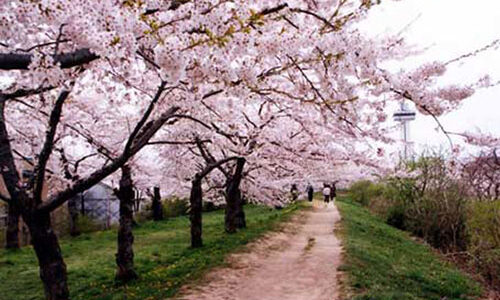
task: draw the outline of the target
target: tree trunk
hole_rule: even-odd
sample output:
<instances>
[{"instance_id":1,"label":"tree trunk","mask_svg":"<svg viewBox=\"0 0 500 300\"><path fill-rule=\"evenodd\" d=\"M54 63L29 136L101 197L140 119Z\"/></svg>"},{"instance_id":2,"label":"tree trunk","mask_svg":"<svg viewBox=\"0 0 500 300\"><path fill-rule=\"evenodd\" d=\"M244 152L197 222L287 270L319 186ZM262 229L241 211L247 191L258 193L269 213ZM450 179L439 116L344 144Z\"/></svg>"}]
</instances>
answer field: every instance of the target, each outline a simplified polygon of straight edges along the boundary
<instances>
[{"instance_id":1,"label":"tree trunk","mask_svg":"<svg viewBox=\"0 0 500 300\"><path fill-rule=\"evenodd\" d=\"M9 195L3 195L6 196L10 196L11 200L8 210L6 241L6 248L19 248L19 217L20 213L18 205L19 205L19 177L12 152L9 136L7 130L5 116L5 103L6 103L1 94L0 95L0 174L4 182Z\"/></svg>"},{"instance_id":2,"label":"tree trunk","mask_svg":"<svg viewBox=\"0 0 500 300\"><path fill-rule=\"evenodd\" d=\"M63 260L57 237L51 226L50 217L50 213L44 213L35 212L23 214L23 218L28 225L32 239L32 243L38 259L40 272L40 277L44 285L45 295L47 300L64 300L69 299L69 293L67 283L67 275L66 266Z\"/></svg>"},{"instance_id":3,"label":"tree trunk","mask_svg":"<svg viewBox=\"0 0 500 300\"><path fill-rule=\"evenodd\" d=\"M202 192L201 179L197 174L192 182L192 187L190 197L190 210L191 232L191 247L196 248L202 247L203 243L202 242Z\"/></svg>"},{"instance_id":4,"label":"tree trunk","mask_svg":"<svg viewBox=\"0 0 500 300\"><path fill-rule=\"evenodd\" d=\"M238 227L245 223L245 216L243 210L243 204L241 196L241 192L239 187L241 182L244 164L246 162L244 158L238 158L236 167L235 171L233 175L227 179L226 191L225 195L226 197L225 224L225 231L229 233L234 233Z\"/></svg>"},{"instance_id":5,"label":"tree trunk","mask_svg":"<svg viewBox=\"0 0 500 300\"><path fill-rule=\"evenodd\" d=\"M8 208L7 224L6 239L6 249L17 249L20 247L19 240L19 223L20 213L18 208L14 205L9 205Z\"/></svg>"},{"instance_id":6,"label":"tree trunk","mask_svg":"<svg viewBox=\"0 0 500 300\"><path fill-rule=\"evenodd\" d=\"M246 228L246 220L244 210L244 203L245 205L244 197L241 196L241 190L240 192L240 197L236 199L236 217L235 222L236 228L240 229L242 228Z\"/></svg>"},{"instance_id":7,"label":"tree trunk","mask_svg":"<svg viewBox=\"0 0 500 300\"><path fill-rule=\"evenodd\" d=\"M152 206L153 214L153 218L155 221L159 221L164 219L163 213L163 209L161 201L160 188L158 187L154 187L154 193Z\"/></svg>"},{"instance_id":8,"label":"tree trunk","mask_svg":"<svg viewBox=\"0 0 500 300\"><path fill-rule=\"evenodd\" d=\"M126 282L137 278L138 277L134 269L134 260L133 245L134 239L132 231L133 219L133 208L134 192L129 166L124 166L122 169L122 177L119 184L119 190L115 190L120 202L120 221L118 233L118 251L116 255L117 270L115 278L117 281Z\"/></svg>"},{"instance_id":9,"label":"tree trunk","mask_svg":"<svg viewBox=\"0 0 500 300\"><path fill-rule=\"evenodd\" d=\"M78 227L77 224L79 214L78 203L78 199L82 196L78 195L74 197L73 197L68 200L68 205L70 229L70 235L72 236L76 236L80 235L80 232Z\"/></svg>"}]
</instances>

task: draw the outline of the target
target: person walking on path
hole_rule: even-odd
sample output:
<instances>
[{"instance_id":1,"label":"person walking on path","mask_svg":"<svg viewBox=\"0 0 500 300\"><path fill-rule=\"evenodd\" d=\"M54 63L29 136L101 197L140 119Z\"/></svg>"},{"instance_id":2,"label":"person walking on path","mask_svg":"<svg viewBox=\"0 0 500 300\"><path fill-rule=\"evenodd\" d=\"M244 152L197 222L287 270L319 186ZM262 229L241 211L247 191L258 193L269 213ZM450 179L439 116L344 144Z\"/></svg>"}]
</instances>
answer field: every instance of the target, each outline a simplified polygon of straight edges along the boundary
<instances>
[{"instance_id":1,"label":"person walking on path","mask_svg":"<svg viewBox=\"0 0 500 300\"><path fill-rule=\"evenodd\" d=\"M298 199L298 193L299 195L298 189L296 184L292 184L291 190L290 193L291 191L292 200L295 201Z\"/></svg>"},{"instance_id":2,"label":"person walking on path","mask_svg":"<svg viewBox=\"0 0 500 300\"><path fill-rule=\"evenodd\" d=\"M327 205L329 203L330 197L330 187L326 184L324 184L324 187L322 192L324 197L324 201Z\"/></svg>"},{"instance_id":3,"label":"person walking on path","mask_svg":"<svg viewBox=\"0 0 500 300\"><path fill-rule=\"evenodd\" d=\"M335 201L336 195L336 182L332 182L331 187L330 193L330 197L333 203Z\"/></svg>"},{"instance_id":4,"label":"person walking on path","mask_svg":"<svg viewBox=\"0 0 500 300\"><path fill-rule=\"evenodd\" d=\"M313 198L314 190L311 184L312 183L308 183L306 190L308 197L308 201L311 202L312 202Z\"/></svg>"}]
</instances>

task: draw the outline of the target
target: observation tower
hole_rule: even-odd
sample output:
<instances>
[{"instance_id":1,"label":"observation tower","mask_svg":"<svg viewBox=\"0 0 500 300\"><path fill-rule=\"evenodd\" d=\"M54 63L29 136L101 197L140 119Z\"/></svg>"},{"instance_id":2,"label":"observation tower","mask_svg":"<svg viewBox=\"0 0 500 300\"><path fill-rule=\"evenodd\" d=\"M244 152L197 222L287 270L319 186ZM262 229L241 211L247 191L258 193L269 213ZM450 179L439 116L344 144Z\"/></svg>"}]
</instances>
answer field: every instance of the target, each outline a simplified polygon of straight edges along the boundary
<instances>
[{"instance_id":1,"label":"observation tower","mask_svg":"<svg viewBox=\"0 0 500 300\"><path fill-rule=\"evenodd\" d=\"M401 104L400 109L393 114L394 121L401 123L401 136L403 143L402 158L406 161L413 156L413 143L410 138L410 122L414 120L416 116L416 112L407 106L404 100Z\"/></svg>"}]
</instances>

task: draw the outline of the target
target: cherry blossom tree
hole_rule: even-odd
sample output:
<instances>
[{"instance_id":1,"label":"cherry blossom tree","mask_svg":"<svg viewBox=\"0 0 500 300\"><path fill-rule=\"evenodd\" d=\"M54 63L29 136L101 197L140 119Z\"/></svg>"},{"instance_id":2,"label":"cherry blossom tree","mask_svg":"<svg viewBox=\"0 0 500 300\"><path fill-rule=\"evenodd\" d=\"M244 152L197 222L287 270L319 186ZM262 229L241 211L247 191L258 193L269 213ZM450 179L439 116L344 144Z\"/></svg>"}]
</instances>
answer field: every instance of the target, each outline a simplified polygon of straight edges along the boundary
<instances>
[{"instance_id":1,"label":"cherry blossom tree","mask_svg":"<svg viewBox=\"0 0 500 300\"><path fill-rule=\"evenodd\" d=\"M437 116L453 109L473 92L472 86L434 88L435 79L446 72L446 64L433 63L414 70L392 74L380 67L383 61L404 57L408 52L398 37L375 40L365 38L355 26L379 0L279 1L208 0L138 1L73 1L51 0L47 1L13 1L0 3L1 41L0 70L12 83L1 92L0 147L0 168L10 195L0 196L12 209L12 215L20 214L30 229L47 299L68 299L66 269L50 220L50 212L93 185L122 169L122 177L119 194L123 193L124 221L120 230L119 249L124 249L125 268L132 271L131 258L132 241L128 210L130 178L126 165L140 164L139 151L159 146L163 141L183 144L183 136L192 140L194 132L203 140L211 140L209 151L221 159L198 153L207 167L235 156L239 158L231 173L219 165L207 180L218 183L224 175L228 204L241 202L241 191L257 199L266 198L268 203L284 198L281 188L305 175L315 176L312 170L323 170L322 176L332 177L331 167L347 161L374 166L377 160L365 153L381 151L368 145L373 141L387 142L384 110L389 102L408 99L416 103L421 112ZM16 158L36 157L34 177L26 187L21 185L16 166ZM176 178L200 178L191 162L182 171L168 170ZM175 151L186 147L167 148L165 160L187 157ZM202 197L198 179L193 189L196 206ZM178 129L187 121L194 125L187 135ZM42 199L42 188L48 182L50 187L47 199ZM68 163L75 167L72 176L64 176ZM65 157L53 155L54 149L63 149ZM29 117L35 120L32 125L22 121ZM230 206L229 215L239 208ZM367 143L367 147L357 147L357 143Z\"/></svg>"},{"instance_id":2,"label":"cherry blossom tree","mask_svg":"<svg viewBox=\"0 0 500 300\"><path fill-rule=\"evenodd\" d=\"M492 200L500 198L500 160L498 156L497 149L490 150L488 151L484 151L475 156L469 158L463 165L462 173L461 174L465 184L468 186L470 191L473 196L480 200Z\"/></svg>"}]
</instances>

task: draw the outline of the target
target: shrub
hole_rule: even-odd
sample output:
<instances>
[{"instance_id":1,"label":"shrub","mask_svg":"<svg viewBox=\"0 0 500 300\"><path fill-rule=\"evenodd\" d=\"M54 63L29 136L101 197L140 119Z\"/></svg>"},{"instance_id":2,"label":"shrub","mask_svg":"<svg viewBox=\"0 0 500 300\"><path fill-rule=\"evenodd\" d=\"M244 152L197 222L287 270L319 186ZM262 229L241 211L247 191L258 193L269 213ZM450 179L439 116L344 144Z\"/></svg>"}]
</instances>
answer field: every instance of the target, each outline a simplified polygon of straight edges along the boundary
<instances>
[{"instance_id":1,"label":"shrub","mask_svg":"<svg viewBox=\"0 0 500 300\"><path fill-rule=\"evenodd\" d=\"M404 230L406 229L405 224L405 219L406 221L405 214L405 210L404 206L400 205L394 205L389 208L389 209L387 213L386 222L388 224L399 229Z\"/></svg>"},{"instance_id":2,"label":"shrub","mask_svg":"<svg viewBox=\"0 0 500 300\"><path fill-rule=\"evenodd\" d=\"M170 218L185 215L187 214L189 205L187 199L184 199L176 197L172 197L163 201L163 205L164 217L166 218Z\"/></svg>"},{"instance_id":3,"label":"shrub","mask_svg":"<svg viewBox=\"0 0 500 300\"><path fill-rule=\"evenodd\" d=\"M423 238L434 247L447 251L462 250L466 249L466 200L464 190L458 183L444 174L428 172L425 178L407 178L403 179L393 178L388 181L390 186L386 195L392 205L388 212L387 223L401 229L410 231ZM425 180L425 185L421 183Z\"/></svg>"},{"instance_id":4,"label":"shrub","mask_svg":"<svg viewBox=\"0 0 500 300\"><path fill-rule=\"evenodd\" d=\"M500 200L488 202L472 202L469 207L467 224L468 244L468 251L476 258L474 262L479 272L494 286L500 286Z\"/></svg>"},{"instance_id":5,"label":"shrub","mask_svg":"<svg viewBox=\"0 0 500 300\"><path fill-rule=\"evenodd\" d=\"M101 225L98 221L87 215L79 215L79 216L76 223L77 227L81 233L88 233L98 231L102 229Z\"/></svg>"},{"instance_id":6,"label":"shrub","mask_svg":"<svg viewBox=\"0 0 500 300\"><path fill-rule=\"evenodd\" d=\"M350 197L353 201L358 203L364 206L368 206L370 202L373 198L382 196L384 192L384 184L374 183L368 180L363 180L353 183L348 192Z\"/></svg>"},{"instance_id":7,"label":"shrub","mask_svg":"<svg viewBox=\"0 0 500 300\"><path fill-rule=\"evenodd\" d=\"M5 231L6 229L2 227L1 229L0 227L0 247L4 247L5 243Z\"/></svg>"},{"instance_id":8,"label":"shrub","mask_svg":"<svg viewBox=\"0 0 500 300\"><path fill-rule=\"evenodd\" d=\"M225 207L225 204L217 204L213 202L204 201L203 204L203 212L208 212L215 211L221 209Z\"/></svg>"}]
</instances>

